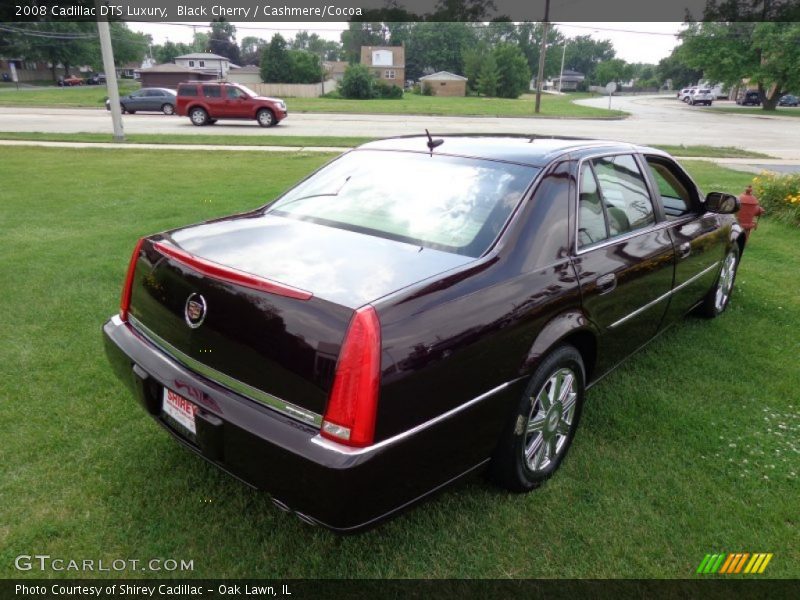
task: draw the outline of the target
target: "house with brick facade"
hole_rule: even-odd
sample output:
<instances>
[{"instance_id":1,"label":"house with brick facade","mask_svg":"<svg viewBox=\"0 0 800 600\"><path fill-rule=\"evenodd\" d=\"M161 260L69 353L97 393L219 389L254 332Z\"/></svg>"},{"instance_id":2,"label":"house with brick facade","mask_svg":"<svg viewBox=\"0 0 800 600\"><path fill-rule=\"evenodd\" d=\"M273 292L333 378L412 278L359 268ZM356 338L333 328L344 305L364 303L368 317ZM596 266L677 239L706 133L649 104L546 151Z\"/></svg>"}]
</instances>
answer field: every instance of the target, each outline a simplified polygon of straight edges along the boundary
<instances>
[{"instance_id":1,"label":"house with brick facade","mask_svg":"<svg viewBox=\"0 0 800 600\"><path fill-rule=\"evenodd\" d=\"M368 68L376 78L388 84L403 87L405 80L405 50L403 46L361 46L361 54L360 63Z\"/></svg>"}]
</instances>

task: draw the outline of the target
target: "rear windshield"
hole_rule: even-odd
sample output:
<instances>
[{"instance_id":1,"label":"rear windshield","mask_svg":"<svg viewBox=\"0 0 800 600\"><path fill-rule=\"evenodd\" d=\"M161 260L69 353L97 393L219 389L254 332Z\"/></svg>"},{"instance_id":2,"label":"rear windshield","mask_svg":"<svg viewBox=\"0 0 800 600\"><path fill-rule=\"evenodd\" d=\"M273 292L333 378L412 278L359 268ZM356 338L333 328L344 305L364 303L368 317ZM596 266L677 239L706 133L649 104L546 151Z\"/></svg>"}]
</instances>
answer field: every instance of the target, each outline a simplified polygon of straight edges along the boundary
<instances>
[{"instance_id":1,"label":"rear windshield","mask_svg":"<svg viewBox=\"0 0 800 600\"><path fill-rule=\"evenodd\" d=\"M474 257L480 256L492 245L538 171L533 167L467 158L413 153L378 151L354 151L343 156L291 190L266 210L271 214L305 220Z\"/></svg>"}]
</instances>

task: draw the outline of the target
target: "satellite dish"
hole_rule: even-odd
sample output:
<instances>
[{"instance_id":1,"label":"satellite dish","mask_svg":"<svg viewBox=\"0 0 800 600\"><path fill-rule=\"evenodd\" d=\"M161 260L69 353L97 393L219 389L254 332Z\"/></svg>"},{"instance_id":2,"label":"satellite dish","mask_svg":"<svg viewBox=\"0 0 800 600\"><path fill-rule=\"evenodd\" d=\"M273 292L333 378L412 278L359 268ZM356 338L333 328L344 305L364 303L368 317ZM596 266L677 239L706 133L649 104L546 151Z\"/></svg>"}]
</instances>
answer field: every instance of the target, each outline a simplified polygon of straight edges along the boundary
<instances>
[{"instance_id":1,"label":"satellite dish","mask_svg":"<svg viewBox=\"0 0 800 600\"><path fill-rule=\"evenodd\" d=\"M605 87L605 89L609 95L613 94L617 89L617 83L613 81L608 83Z\"/></svg>"}]
</instances>

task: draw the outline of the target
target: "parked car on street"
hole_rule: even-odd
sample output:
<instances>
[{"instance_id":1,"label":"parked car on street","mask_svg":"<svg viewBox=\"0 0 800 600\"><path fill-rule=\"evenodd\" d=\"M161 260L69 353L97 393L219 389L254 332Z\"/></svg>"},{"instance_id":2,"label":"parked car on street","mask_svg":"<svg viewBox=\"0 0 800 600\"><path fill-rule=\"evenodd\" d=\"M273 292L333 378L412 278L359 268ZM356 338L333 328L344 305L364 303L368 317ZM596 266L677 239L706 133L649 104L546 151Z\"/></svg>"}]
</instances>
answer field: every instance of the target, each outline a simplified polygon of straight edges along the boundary
<instances>
[{"instance_id":1,"label":"parked car on street","mask_svg":"<svg viewBox=\"0 0 800 600\"><path fill-rule=\"evenodd\" d=\"M800 99L796 96L789 94L783 96L779 99L778 106L798 106L800 103Z\"/></svg>"},{"instance_id":2,"label":"parked car on street","mask_svg":"<svg viewBox=\"0 0 800 600\"><path fill-rule=\"evenodd\" d=\"M281 99L261 96L242 84L210 82L188 82L179 84L177 98L177 111L180 116L188 116L195 126L211 125L221 119L237 119L256 120L261 127L272 127L288 116L285 102Z\"/></svg>"},{"instance_id":3,"label":"parked car on street","mask_svg":"<svg viewBox=\"0 0 800 600\"><path fill-rule=\"evenodd\" d=\"M762 102L761 94L757 91L751 90L752 91L747 91L739 95L736 100L736 104L743 105L743 106L752 105L759 106Z\"/></svg>"},{"instance_id":4,"label":"parked car on street","mask_svg":"<svg viewBox=\"0 0 800 600\"><path fill-rule=\"evenodd\" d=\"M166 88L142 88L125 96L120 96L120 105L123 113L135 114L138 111L151 111L162 112L166 115L172 115L175 113L176 101L176 91ZM110 110L110 100L106 99L105 104L107 110Z\"/></svg>"},{"instance_id":5,"label":"parked car on street","mask_svg":"<svg viewBox=\"0 0 800 600\"><path fill-rule=\"evenodd\" d=\"M697 89L697 87L689 87L683 89L679 92L678 97L681 101L688 103L690 97L693 91Z\"/></svg>"},{"instance_id":6,"label":"parked car on street","mask_svg":"<svg viewBox=\"0 0 800 600\"><path fill-rule=\"evenodd\" d=\"M63 86L69 87L74 86L80 86L85 84L85 79L72 75L59 81L63 82Z\"/></svg>"},{"instance_id":7,"label":"parked car on street","mask_svg":"<svg viewBox=\"0 0 800 600\"><path fill-rule=\"evenodd\" d=\"M696 105L702 105L711 106L714 99L714 95L710 89L702 88L699 88L692 90L688 96L687 103L693 106Z\"/></svg>"},{"instance_id":8,"label":"parked car on street","mask_svg":"<svg viewBox=\"0 0 800 600\"><path fill-rule=\"evenodd\" d=\"M309 522L345 532L371 526L461 477L485 467L500 486L523 492L539 486L558 469L573 442L588 388L690 310L715 318L728 307L746 236L732 214L739 208L737 197L717 192L704 195L683 168L664 151L614 142L455 136L438 140L419 136L368 143L339 157L269 204L242 214L145 236L133 248L119 311L104 326L106 352L115 371L149 414L185 447L246 482L269 491L275 504ZM697 359L713 372L713 353Z\"/></svg>"}]
</instances>

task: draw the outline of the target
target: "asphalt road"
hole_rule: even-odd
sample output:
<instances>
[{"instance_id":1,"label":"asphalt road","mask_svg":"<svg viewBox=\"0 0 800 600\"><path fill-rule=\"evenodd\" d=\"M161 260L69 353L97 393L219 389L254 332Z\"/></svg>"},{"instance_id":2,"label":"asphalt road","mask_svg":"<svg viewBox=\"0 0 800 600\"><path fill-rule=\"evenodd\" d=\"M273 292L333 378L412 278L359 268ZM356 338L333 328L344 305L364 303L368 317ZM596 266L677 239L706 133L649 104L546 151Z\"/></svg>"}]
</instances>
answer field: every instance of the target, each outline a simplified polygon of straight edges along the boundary
<instances>
[{"instance_id":1,"label":"asphalt road","mask_svg":"<svg viewBox=\"0 0 800 600\"><path fill-rule=\"evenodd\" d=\"M731 146L743 148L786 159L800 159L800 118L794 117L710 112L699 107L689 107L671 97L612 97L612 107L633 113L630 118L622 120L597 120L377 115L291 113L291 98L289 102L290 116L276 128L264 129L249 121L221 121L213 126L195 128L186 118L140 113L122 117L126 133L203 134L251 135L356 136L387 136L423 133L426 128L436 133L502 133L556 135L613 139L635 143ZM0 107L0 131L85 132L112 133L110 114L102 109L59 109ZM609 99L598 98L580 102L606 107Z\"/></svg>"}]
</instances>

